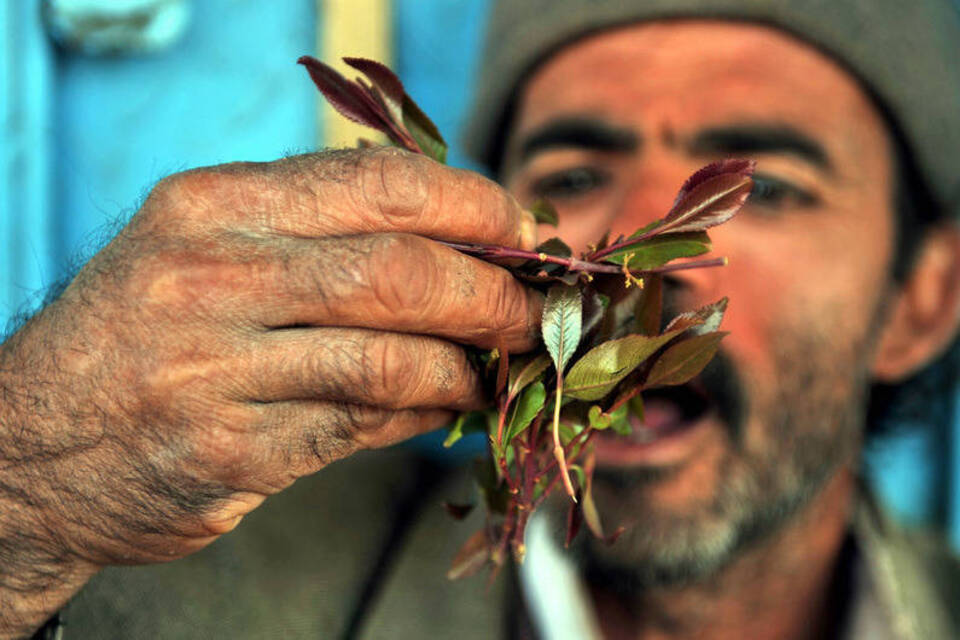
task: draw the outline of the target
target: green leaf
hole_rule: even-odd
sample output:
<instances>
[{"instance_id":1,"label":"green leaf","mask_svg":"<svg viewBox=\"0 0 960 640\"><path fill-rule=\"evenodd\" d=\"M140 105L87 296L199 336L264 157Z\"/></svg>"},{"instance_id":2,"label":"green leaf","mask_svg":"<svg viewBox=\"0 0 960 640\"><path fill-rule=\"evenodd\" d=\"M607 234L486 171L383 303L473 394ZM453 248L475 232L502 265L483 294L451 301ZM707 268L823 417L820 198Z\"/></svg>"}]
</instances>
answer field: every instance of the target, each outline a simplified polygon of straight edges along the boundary
<instances>
[{"instance_id":1,"label":"green leaf","mask_svg":"<svg viewBox=\"0 0 960 640\"><path fill-rule=\"evenodd\" d=\"M573 253L571 248L559 238L554 237L545 241L535 248L536 253L543 253L554 256L563 257L571 257Z\"/></svg>"},{"instance_id":2,"label":"green leaf","mask_svg":"<svg viewBox=\"0 0 960 640\"><path fill-rule=\"evenodd\" d=\"M403 124L426 155L441 163L446 163L447 145L436 126L416 104L409 96L405 94L403 105Z\"/></svg>"},{"instance_id":3,"label":"green leaf","mask_svg":"<svg viewBox=\"0 0 960 640\"><path fill-rule=\"evenodd\" d=\"M634 334L618 339L605 342L590 350L573 365L564 381L564 395L580 400L595 401L603 398L614 389L616 385L660 348L676 336L680 332L674 331L657 336L649 336Z\"/></svg>"},{"instance_id":4,"label":"green leaf","mask_svg":"<svg viewBox=\"0 0 960 640\"><path fill-rule=\"evenodd\" d=\"M535 382L527 387L520 397L515 406L506 429L504 441L508 443L527 429L533 420L543 408L546 397L546 391L542 382Z\"/></svg>"},{"instance_id":5,"label":"green leaf","mask_svg":"<svg viewBox=\"0 0 960 640\"><path fill-rule=\"evenodd\" d=\"M486 431L486 411L472 411L474 412L463 413L459 415L454 423L451 427L448 435L443 444L444 447L449 448L455 443L464 435L469 433Z\"/></svg>"},{"instance_id":6,"label":"green leaf","mask_svg":"<svg viewBox=\"0 0 960 640\"><path fill-rule=\"evenodd\" d=\"M544 308L541 325L543 340L552 358L559 376L561 376L567 364L577 348L581 335L582 311L581 296L578 287L563 285L554 285L548 292Z\"/></svg>"},{"instance_id":7,"label":"green leaf","mask_svg":"<svg viewBox=\"0 0 960 640\"><path fill-rule=\"evenodd\" d=\"M620 265L629 260L629 268L633 270L647 270L662 266L675 259L700 255L709 251L712 245L706 233L699 231L680 233L664 233L617 250L602 259Z\"/></svg>"},{"instance_id":8,"label":"green leaf","mask_svg":"<svg viewBox=\"0 0 960 640\"><path fill-rule=\"evenodd\" d=\"M508 397L514 398L528 385L537 380L550 364L551 360L549 354L531 354L514 358L510 365L508 379Z\"/></svg>"},{"instance_id":9,"label":"green leaf","mask_svg":"<svg viewBox=\"0 0 960 640\"><path fill-rule=\"evenodd\" d=\"M622 406L611 414L611 420L610 429L619 435L626 436L632 434L632 427L629 418L632 412L630 408L636 400L641 403L640 416L642 420L642 400L638 394L628 402L628 405Z\"/></svg>"},{"instance_id":10,"label":"green leaf","mask_svg":"<svg viewBox=\"0 0 960 640\"><path fill-rule=\"evenodd\" d=\"M610 427L611 423L611 417L603 412L600 406L594 405L590 407L588 414L588 418L591 428L598 430L604 430Z\"/></svg>"},{"instance_id":11,"label":"green leaf","mask_svg":"<svg viewBox=\"0 0 960 640\"><path fill-rule=\"evenodd\" d=\"M562 444L564 445L568 444L575 437L583 431L584 425L579 423L561 422L559 426L559 433Z\"/></svg>"},{"instance_id":12,"label":"green leaf","mask_svg":"<svg viewBox=\"0 0 960 640\"><path fill-rule=\"evenodd\" d=\"M559 219L557 211L553 205L545 199L541 198L534 202L529 209L537 223L546 224L556 227L558 223Z\"/></svg>"},{"instance_id":13,"label":"green leaf","mask_svg":"<svg viewBox=\"0 0 960 640\"><path fill-rule=\"evenodd\" d=\"M568 466L568 470L575 473L577 476L578 481L581 488L586 486L586 475L582 465L572 464Z\"/></svg>"},{"instance_id":14,"label":"green leaf","mask_svg":"<svg viewBox=\"0 0 960 640\"><path fill-rule=\"evenodd\" d=\"M683 340L671 346L658 358L644 384L644 388L683 384L699 374L714 356L721 340L727 332L712 332L706 334L694 336Z\"/></svg>"},{"instance_id":15,"label":"green leaf","mask_svg":"<svg viewBox=\"0 0 960 640\"><path fill-rule=\"evenodd\" d=\"M598 538L603 539L604 537L603 530L600 518L592 496L592 487L588 486L588 490L583 493L582 498L582 506L583 518L591 532Z\"/></svg>"}]
</instances>

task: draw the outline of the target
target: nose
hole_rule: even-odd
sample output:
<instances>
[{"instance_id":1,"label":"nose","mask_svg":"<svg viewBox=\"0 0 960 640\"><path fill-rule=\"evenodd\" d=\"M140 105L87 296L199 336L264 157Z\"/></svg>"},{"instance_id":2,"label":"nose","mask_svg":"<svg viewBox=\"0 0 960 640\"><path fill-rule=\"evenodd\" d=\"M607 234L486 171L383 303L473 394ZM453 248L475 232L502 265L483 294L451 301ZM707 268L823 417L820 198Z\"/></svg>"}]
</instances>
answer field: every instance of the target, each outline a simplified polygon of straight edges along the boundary
<instances>
[{"instance_id":1,"label":"nose","mask_svg":"<svg viewBox=\"0 0 960 640\"><path fill-rule=\"evenodd\" d=\"M670 168L665 162L653 161L645 162L634 171L625 182L622 196L614 205L616 209L611 227L611 237L616 238L619 234L627 235L666 215L673 203L676 195L687 176L682 169Z\"/></svg>"}]
</instances>

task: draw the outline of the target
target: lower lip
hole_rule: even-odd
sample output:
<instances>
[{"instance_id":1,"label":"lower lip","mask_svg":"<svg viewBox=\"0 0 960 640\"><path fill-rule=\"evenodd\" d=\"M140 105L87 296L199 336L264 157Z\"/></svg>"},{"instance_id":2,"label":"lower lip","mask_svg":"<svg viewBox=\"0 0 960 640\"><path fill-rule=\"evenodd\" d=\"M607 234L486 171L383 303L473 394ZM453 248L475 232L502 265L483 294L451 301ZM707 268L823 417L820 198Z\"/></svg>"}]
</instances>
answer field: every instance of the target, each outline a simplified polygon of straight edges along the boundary
<instances>
[{"instance_id":1,"label":"lower lip","mask_svg":"<svg viewBox=\"0 0 960 640\"><path fill-rule=\"evenodd\" d=\"M665 466L675 465L690 457L697 449L712 427L718 426L716 416L712 413L708 413L691 422L685 422L679 419L677 409L672 406L659 406L651 404L645 408L645 425L634 422L632 436L621 436L612 432L601 433L594 439L597 465L612 467ZM649 441L644 441L642 434L649 435Z\"/></svg>"}]
</instances>

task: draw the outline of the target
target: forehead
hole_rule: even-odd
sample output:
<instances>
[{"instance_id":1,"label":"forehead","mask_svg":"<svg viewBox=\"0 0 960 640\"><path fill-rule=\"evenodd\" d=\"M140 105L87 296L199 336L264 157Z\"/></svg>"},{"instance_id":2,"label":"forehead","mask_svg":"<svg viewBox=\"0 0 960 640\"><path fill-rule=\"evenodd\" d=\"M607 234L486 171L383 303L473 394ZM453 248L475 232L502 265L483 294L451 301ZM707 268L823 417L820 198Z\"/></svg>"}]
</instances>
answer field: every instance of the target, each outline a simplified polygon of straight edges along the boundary
<instances>
[{"instance_id":1,"label":"forehead","mask_svg":"<svg viewBox=\"0 0 960 640\"><path fill-rule=\"evenodd\" d=\"M516 129L532 129L559 115L575 114L601 116L620 123L633 123L640 117L659 127L675 127L679 133L693 124L720 124L730 121L785 121L811 133L827 136L834 150L861 151L868 141L883 146L887 140L883 119L853 75L817 49L780 30L756 24L706 20L679 20L632 25L596 34L566 46L540 66L523 86Z\"/></svg>"}]
</instances>

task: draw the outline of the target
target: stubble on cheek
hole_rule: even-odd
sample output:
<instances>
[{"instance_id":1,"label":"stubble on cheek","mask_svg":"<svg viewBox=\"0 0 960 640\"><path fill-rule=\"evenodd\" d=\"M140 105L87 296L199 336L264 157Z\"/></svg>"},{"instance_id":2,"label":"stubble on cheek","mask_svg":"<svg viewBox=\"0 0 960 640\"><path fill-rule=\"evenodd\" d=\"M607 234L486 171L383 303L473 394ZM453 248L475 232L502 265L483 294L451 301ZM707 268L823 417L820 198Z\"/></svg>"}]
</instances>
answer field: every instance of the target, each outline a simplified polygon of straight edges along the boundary
<instances>
[{"instance_id":1,"label":"stubble on cheek","mask_svg":"<svg viewBox=\"0 0 960 640\"><path fill-rule=\"evenodd\" d=\"M876 333L876 321L855 340L840 337L837 332L824 328L838 325L827 322L813 332L809 326L780 329L772 359L777 382L754 380L744 375L743 400L750 409L741 424L726 425L725 437L717 437L701 456L678 468L599 472L595 480L595 501L608 528L623 523L630 527L612 547L582 535L575 553L585 570L608 583L619 583L629 590L694 583L715 574L741 553L783 526L858 450L863 424L868 359Z\"/></svg>"}]
</instances>

